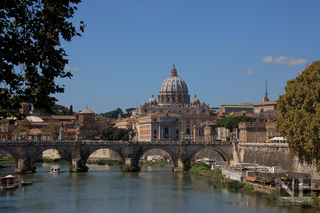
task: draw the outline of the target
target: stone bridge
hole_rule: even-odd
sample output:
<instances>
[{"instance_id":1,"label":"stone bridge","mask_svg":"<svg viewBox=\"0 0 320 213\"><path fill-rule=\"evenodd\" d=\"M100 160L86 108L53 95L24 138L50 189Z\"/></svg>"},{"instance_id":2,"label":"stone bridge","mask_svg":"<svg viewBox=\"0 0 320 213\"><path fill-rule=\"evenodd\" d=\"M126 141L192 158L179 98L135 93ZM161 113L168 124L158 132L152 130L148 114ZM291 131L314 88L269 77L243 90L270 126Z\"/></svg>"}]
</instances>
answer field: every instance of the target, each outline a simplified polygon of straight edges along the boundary
<instances>
[{"instance_id":1,"label":"stone bridge","mask_svg":"<svg viewBox=\"0 0 320 213\"><path fill-rule=\"evenodd\" d=\"M233 143L217 141L208 143L202 142L147 142L101 141L2 141L0 144L0 150L7 152L13 157L16 165L15 172L18 173L28 173L35 172L36 168L34 165L36 158L44 151L50 149L54 149L58 151L60 155L68 160L70 164L70 171L75 172L86 172L87 170L86 163L90 155L94 152L100 149L109 149L117 153L122 159L124 164L130 164L134 171L139 171L140 169L138 165L141 157L148 151L154 149L160 149L166 151L171 156L174 163L173 171L186 171L190 168L191 162L196 154L204 149L210 149L214 150L221 155L222 158L229 163L233 158L233 152L234 148Z\"/></svg>"}]
</instances>

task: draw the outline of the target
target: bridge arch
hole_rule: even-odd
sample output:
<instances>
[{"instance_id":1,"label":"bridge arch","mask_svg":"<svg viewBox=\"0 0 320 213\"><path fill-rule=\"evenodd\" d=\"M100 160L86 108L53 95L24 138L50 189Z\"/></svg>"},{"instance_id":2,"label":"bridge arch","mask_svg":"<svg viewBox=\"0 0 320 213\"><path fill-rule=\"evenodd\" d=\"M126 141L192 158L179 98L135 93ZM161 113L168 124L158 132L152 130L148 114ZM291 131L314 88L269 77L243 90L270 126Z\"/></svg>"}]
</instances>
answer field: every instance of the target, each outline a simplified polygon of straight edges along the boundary
<instances>
[{"instance_id":1,"label":"bridge arch","mask_svg":"<svg viewBox=\"0 0 320 213\"><path fill-rule=\"evenodd\" d=\"M124 156L122 152L121 151L118 147L108 146L98 146L100 147L95 146L91 146L87 148L85 153L82 157L82 159L84 162L86 164L90 156L91 155L96 151L103 149L108 149L113 151L123 160L124 160Z\"/></svg>"},{"instance_id":2,"label":"bridge arch","mask_svg":"<svg viewBox=\"0 0 320 213\"><path fill-rule=\"evenodd\" d=\"M188 157L188 159L191 166L191 160L194 159L195 155L200 152L206 149L210 149L216 151L223 159L223 160L228 162L229 165L230 163L230 159L224 151L217 147L213 147L207 146L206 147L202 147L198 149L197 149L191 153Z\"/></svg>"},{"instance_id":3,"label":"bridge arch","mask_svg":"<svg viewBox=\"0 0 320 213\"><path fill-rule=\"evenodd\" d=\"M67 152L69 151L60 147L42 147L44 148L37 149L37 151L32 154L30 158L30 166L34 166L34 164L38 156L42 153L47 150L54 149L52 150L57 150L59 152L60 156L62 156L66 157L70 165L72 164L72 159L69 152Z\"/></svg>"},{"instance_id":4,"label":"bridge arch","mask_svg":"<svg viewBox=\"0 0 320 213\"><path fill-rule=\"evenodd\" d=\"M162 150L168 153L172 159L174 163L174 166L178 166L178 164L179 156L178 156L169 148L161 146L148 146L144 148L138 152L136 157L137 159L136 158L137 162L138 165L139 161L144 154L151 150L158 149Z\"/></svg>"},{"instance_id":5,"label":"bridge arch","mask_svg":"<svg viewBox=\"0 0 320 213\"><path fill-rule=\"evenodd\" d=\"M3 148L5 147L0 146L0 150L8 153L13 159L15 163L15 167L17 167L18 163L18 157L9 149Z\"/></svg>"}]
</instances>

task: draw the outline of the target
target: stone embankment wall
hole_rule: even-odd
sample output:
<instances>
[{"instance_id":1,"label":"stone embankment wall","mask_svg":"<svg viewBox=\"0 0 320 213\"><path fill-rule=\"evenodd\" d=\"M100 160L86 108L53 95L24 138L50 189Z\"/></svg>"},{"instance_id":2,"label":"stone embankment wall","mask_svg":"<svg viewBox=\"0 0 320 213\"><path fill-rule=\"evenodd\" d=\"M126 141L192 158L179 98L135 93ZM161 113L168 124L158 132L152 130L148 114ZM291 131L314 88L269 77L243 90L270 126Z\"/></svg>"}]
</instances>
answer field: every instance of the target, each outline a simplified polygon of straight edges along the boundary
<instances>
[{"instance_id":1,"label":"stone embankment wall","mask_svg":"<svg viewBox=\"0 0 320 213\"><path fill-rule=\"evenodd\" d=\"M255 163L260 165L269 166L282 166L282 169L285 170L310 174L311 178L320 179L320 175L317 172L315 166L311 164L311 165L299 161L297 157L290 155L288 145L287 143L238 143L235 148L234 155L235 160L236 158L238 163Z\"/></svg>"}]
</instances>

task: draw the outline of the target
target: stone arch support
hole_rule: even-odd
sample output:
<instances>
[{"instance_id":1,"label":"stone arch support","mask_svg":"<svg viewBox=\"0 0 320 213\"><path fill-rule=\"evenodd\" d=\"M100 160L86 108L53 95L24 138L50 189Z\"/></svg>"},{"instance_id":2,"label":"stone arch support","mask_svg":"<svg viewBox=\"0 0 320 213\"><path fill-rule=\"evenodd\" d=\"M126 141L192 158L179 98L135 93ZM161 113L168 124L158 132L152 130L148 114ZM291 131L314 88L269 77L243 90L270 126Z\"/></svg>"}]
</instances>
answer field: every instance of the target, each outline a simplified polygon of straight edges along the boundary
<instances>
[{"instance_id":1,"label":"stone arch support","mask_svg":"<svg viewBox=\"0 0 320 213\"><path fill-rule=\"evenodd\" d=\"M121 147L117 146L87 146L82 148L82 157L81 157L84 162L87 163L87 161L91 154L92 154L96 151L100 150L101 149L108 149L113 151L118 154L121 159L124 159L124 156Z\"/></svg>"},{"instance_id":2,"label":"stone arch support","mask_svg":"<svg viewBox=\"0 0 320 213\"><path fill-rule=\"evenodd\" d=\"M211 149L217 152L223 159L223 160L228 162L229 165L230 163L230 158L225 151L224 152L221 148L214 146L206 146L196 149L192 152L188 153L189 155L188 154L188 159L191 165L191 161L197 153L205 149Z\"/></svg>"},{"instance_id":3,"label":"stone arch support","mask_svg":"<svg viewBox=\"0 0 320 213\"><path fill-rule=\"evenodd\" d=\"M177 167L179 162L179 152L175 152L175 150L171 148L164 146L146 146L137 152L136 159L137 163L139 163L140 158L147 152L154 149L160 149L168 153L171 157L174 163L174 166Z\"/></svg>"}]
</instances>

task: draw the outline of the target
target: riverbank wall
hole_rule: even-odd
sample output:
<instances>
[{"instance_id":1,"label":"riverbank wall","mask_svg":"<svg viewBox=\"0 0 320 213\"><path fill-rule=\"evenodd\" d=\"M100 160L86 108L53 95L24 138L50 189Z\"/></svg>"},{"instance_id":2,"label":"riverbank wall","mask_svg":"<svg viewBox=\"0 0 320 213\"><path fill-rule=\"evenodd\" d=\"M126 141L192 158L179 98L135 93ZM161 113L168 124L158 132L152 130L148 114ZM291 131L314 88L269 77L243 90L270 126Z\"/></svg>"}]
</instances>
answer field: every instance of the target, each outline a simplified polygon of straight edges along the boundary
<instances>
[{"instance_id":1,"label":"riverbank wall","mask_svg":"<svg viewBox=\"0 0 320 213\"><path fill-rule=\"evenodd\" d=\"M304 173L308 174L312 178L316 179L320 179L320 176L316 169L316 167L312 164L308 164L299 160L296 156L292 156L289 151L288 144L286 143L237 143L235 148L234 155L234 159L238 159L236 163L255 163L260 165L269 166L281 166L283 170L291 171L299 173Z\"/></svg>"}]
</instances>

